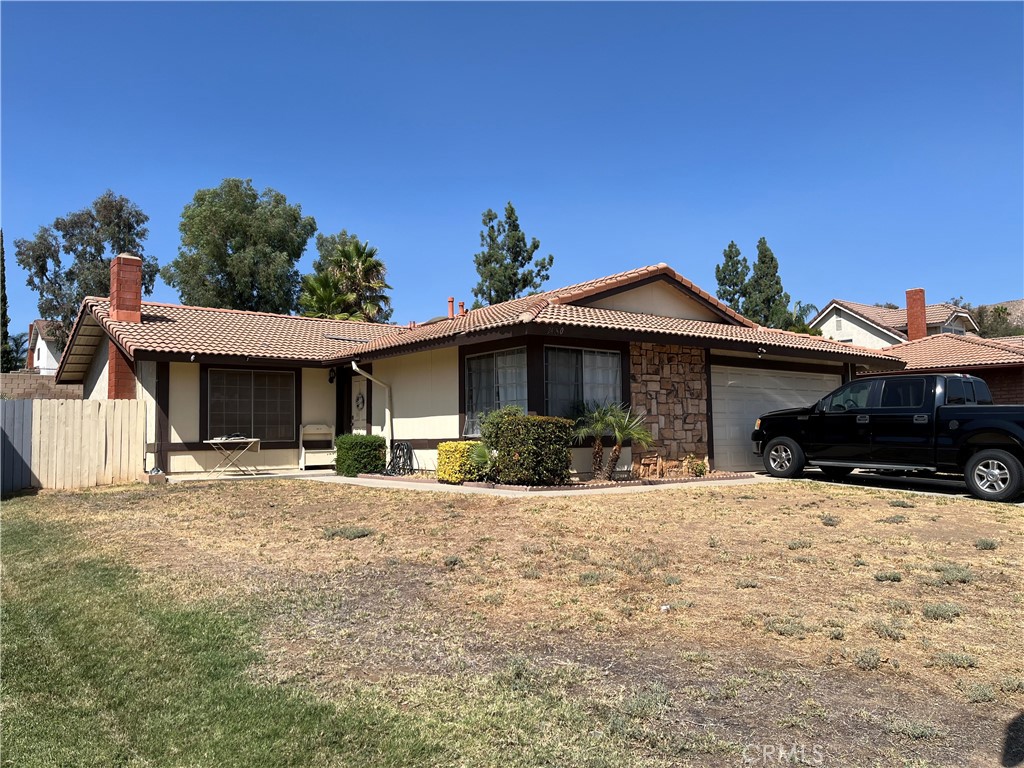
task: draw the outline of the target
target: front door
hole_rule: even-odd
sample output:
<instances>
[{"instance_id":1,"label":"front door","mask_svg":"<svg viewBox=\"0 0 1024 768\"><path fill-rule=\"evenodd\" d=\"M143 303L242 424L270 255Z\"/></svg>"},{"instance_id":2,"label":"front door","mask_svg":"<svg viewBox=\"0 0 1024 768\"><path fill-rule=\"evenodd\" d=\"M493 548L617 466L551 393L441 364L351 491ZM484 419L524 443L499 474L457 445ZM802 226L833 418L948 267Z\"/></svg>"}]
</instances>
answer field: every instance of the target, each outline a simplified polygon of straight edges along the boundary
<instances>
[{"instance_id":1,"label":"front door","mask_svg":"<svg viewBox=\"0 0 1024 768\"><path fill-rule=\"evenodd\" d=\"M351 425L351 434L367 434L368 411L367 406L367 381L365 377L355 375L352 379L351 393L352 392L351 412L352 416Z\"/></svg>"}]
</instances>

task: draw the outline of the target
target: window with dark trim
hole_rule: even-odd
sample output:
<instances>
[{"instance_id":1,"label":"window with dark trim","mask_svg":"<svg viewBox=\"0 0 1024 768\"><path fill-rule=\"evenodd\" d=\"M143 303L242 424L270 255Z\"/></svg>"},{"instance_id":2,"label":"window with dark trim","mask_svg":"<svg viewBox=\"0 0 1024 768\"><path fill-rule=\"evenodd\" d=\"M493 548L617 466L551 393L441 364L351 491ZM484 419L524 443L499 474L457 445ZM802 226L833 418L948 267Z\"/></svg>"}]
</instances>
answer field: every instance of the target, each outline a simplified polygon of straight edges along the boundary
<instances>
[{"instance_id":1,"label":"window with dark trim","mask_svg":"<svg viewBox=\"0 0 1024 768\"><path fill-rule=\"evenodd\" d=\"M546 415L575 418L592 405L607 405L622 402L622 390L621 354L616 351L547 346L545 350L545 411Z\"/></svg>"},{"instance_id":2,"label":"window with dark trim","mask_svg":"<svg viewBox=\"0 0 1024 768\"><path fill-rule=\"evenodd\" d=\"M487 413L509 405L516 405L527 411L527 376L526 347L465 357L466 420L463 435L477 437L480 433L480 421Z\"/></svg>"},{"instance_id":3,"label":"window with dark trim","mask_svg":"<svg viewBox=\"0 0 1024 768\"><path fill-rule=\"evenodd\" d=\"M209 437L237 434L259 438L265 442L295 441L295 423L296 391L295 374L291 371L268 371L210 368L208 374L208 427Z\"/></svg>"}]
</instances>

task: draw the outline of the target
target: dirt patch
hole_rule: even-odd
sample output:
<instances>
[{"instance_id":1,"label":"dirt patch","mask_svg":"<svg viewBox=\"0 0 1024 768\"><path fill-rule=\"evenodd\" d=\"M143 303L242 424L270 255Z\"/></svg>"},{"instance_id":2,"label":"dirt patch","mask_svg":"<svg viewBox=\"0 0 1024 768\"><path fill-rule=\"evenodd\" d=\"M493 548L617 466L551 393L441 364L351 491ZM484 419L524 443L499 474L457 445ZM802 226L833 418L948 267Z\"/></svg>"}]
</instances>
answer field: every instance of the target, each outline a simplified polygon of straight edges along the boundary
<instances>
[{"instance_id":1,"label":"dirt patch","mask_svg":"<svg viewBox=\"0 0 1024 768\"><path fill-rule=\"evenodd\" d=\"M710 734L737 765L749 745L801 746L812 765L819 747L826 765L897 764L988 765L999 755L1006 724L1024 707L1024 671L1020 639L1024 510L1013 506L812 483L670 489L648 494L515 499L360 488L295 481L192 484L77 494L45 493L10 503L30 514L67 524L88 538L96 551L132 563L152 584L184 601L210 601L250 612L261 627L267 663L257 674L269 680L296 682L328 695L358 683L379 686L400 696L410 679L497 674L517 659L543 669L573 664L587 671L587 686L603 701L662 690L672 703L658 726L667 734ZM680 750L679 764L704 764L709 752Z\"/></svg>"}]
</instances>

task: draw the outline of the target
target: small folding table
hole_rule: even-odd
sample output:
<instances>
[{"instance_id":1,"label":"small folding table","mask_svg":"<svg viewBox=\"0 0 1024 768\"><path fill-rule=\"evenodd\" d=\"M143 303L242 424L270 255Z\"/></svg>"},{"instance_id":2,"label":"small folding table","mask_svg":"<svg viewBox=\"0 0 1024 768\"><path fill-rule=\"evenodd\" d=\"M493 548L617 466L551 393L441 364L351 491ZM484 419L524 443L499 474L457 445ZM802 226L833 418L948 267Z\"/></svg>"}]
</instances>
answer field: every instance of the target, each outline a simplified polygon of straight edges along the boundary
<instances>
[{"instance_id":1,"label":"small folding table","mask_svg":"<svg viewBox=\"0 0 1024 768\"><path fill-rule=\"evenodd\" d=\"M208 473L212 477L220 477L226 472L232 469L239 471L247 475L257 475L255 469L241 465L239 462L243 455L250 451L258 453L260 449L260 439L244 437L221 437L202 441L209 445L222 457L220 463Z\"/></svg>"}]
</instances>

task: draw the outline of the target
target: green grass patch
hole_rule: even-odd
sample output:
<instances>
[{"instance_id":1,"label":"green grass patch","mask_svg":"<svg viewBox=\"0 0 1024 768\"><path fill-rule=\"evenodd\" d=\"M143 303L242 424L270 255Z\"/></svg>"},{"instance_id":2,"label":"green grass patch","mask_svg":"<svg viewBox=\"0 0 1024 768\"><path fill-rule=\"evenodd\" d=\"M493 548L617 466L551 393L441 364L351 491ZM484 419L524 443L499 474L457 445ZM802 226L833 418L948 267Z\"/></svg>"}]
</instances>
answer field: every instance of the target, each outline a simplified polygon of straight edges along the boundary
<instances>
[{"instance_id":1,"label":"green grass patch","mask_svg":"<svg viewBox=\"0 0 1024 768\"><path fill-rule=\"evenodd\" d=\"M24 520L6 518L2 543L5 574L2 607L5 708L12 714L4 722L4 763L19 766L79 765L307 766L341 762L349 766L428 764L443 755L442 746L414 720L374 696L357 696L342 706L325 703L290 687L258 685L247 676L247 669L258 662L250 627L240 618L200 608L183 608L144 592L132 570L86 556L65 533Z\"/></svg>"}]
</instances>

